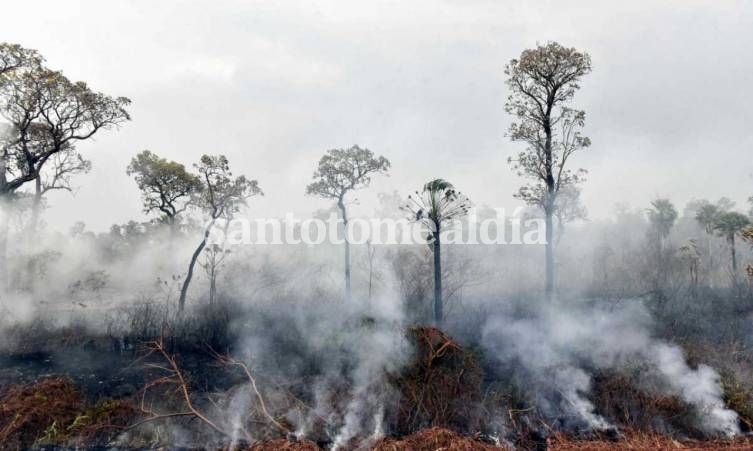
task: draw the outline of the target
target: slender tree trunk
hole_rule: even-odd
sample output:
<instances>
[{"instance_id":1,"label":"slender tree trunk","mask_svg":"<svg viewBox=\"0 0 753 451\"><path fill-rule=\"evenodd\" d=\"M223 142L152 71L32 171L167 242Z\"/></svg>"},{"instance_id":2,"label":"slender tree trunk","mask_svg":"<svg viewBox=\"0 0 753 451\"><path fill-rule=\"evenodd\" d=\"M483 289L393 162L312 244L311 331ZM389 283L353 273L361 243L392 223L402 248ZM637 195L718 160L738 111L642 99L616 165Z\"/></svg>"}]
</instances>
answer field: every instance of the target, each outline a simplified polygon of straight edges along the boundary
<instances>
[{"instance_id":1,"label":"slender tree trunk","mask_svg":"<svg viewBox=\"0 0 753 451\"><path fill-rule=\"evenodd\" d=\"M664 239L661 234L661 232L657 232L657 251L656 262L657 266L656 287L657 290L661 289L664 285L665 280L664 261Z\"/></svg>"},{"instance_id":2,"label":"slender tree trunk","mask_svg":"<svg viewBox=\"0 0 753 451\"><path fill-rule=\"evenodd\" d=\"M707 279L708 277L707 283L710 288L713 288L714 282L713 283L712 273L714 265L713 266L712 245L711 239L712 240L710 232L707 229L707 252L708 256Z\"/></svg>"},{"instance_id":3,"label":"slender tree trunk","mask_svg":"<svg viewBox=\"0 0 753 451\"><path fill-rule=\"evenodd\" d=\"M552 303L554 299L555 287L555 265L553 234L553 217L556 192L553 163L552 144L552 128L550 116L555 100L549 98L546 112L544 125L545 139L544 149L545 153L545 162L547 198L545 200L545 224L546 230L545 259L546 270L545 296L547 303Z\"/></svg>"},{"instance_id":4,"label":"slender tree trunk","mask_svg":"<svg viewBox=\"0 0 753 451\"><path fill-rule=\"evenodd\" d=\"M369 267L369 273L368 296L368 301L370 306L372 299L373 282L374 262L374 255L375 251L370 241L367 244L368 257Z\"/></svg>"},{"instance_id":5,"label":"slender tree trunk","mask_svg":"<svg viewBox=\"0 0 753 451\"><path fill-rule=\"evenodd\" d=\"M216 275L214 269L213 269L210 276L210 280L209 301L210 305L214 305L215 301L216 293Z\"/></svg>"},{"instance_id":6,"label":"slender tree trunk","mask_svg":"<svg viewBox=\"0 0 753 451\"><path fill-rule=\"evenodd\" d=\"M0 297L2 297L9 292L8 280L8 263L7 252L9 228L10 202L8 198L10 196L6 193L0 193Z\"/></svg>"},{"instance_id":7,"label":"slender tree trunk","mask_svg":"<svg viewBox=\"0 0 753 451\"><path fill-rule=\"evenodd\" d=\"M212 220L206 229L202 240L192 255L186 277L182 285L179 300L179 311L183 311L185 306L187 291L193 276L194 268L198 258L206 245L207 240L209 236L210 230L214 224L214 220Z\"/></svg>"},{"instance_id":8,"label":"slender tree trunk","mask_svg":"<svg viewBox=\"0 0 753 451\"><path fill-rule=\"evenodd\" d=\"M550 205L545 208L546 243L545 246L546 281L545 290L545 295L547 302L552 302L554 298L555 284L555 261L554 254L553 231L553 207Z\"/></svg>"},{"instance_id":9,"label":"slender tree trunk","mask_svg":"<svg viewBox=\"0 0 753 451\"><path fill-rule=\"evenodd\" d=\"M171 217L168 217L167 224L169 229L168 233L167 254L167 259L168 269L171 276L179 272L179 263L176 257L176 248L177 228L175 215Z\"/></svg>"},{"instance_id":10,"label":"slender tree trunk","mask_svg":"<svg viewBox=\"0 0 753 451\"><path fill-rule=\"evenodd\" d=\"M435 235L435 239L433 245L434 285L434 326L441 329L443 322L443 307L442 290L441 257L441 247L439 226L437 224L437 229Z\"/></svg>"},{"instance_id":11,"label":"slender tree trunk","mask_svg":"<svg viewBox=\"0 0 753 451\"><path fill-rule=\"evenodd\" d=\"M39 221L41 210L42 194L41 177L38 175L35 179L35 190L34 195L32 200L31 211L30 225L29 230L29 237L33 242L34 236L38 228Z\"/></svg>"},{"instance_id":12,"label":"slender tree trunk","mask_svg":"<svg viewBox=\"0 0 753 451\"><path fill-rule=\"evenodd\" d=\"M737 281L737 264L735 244L735 234L733 233L729 235L729 241L731 252L733 279L734 283L738 282Z\"/></svg>"},{"instance_id":13,"label":"slender tree trunk","mask_svg":"<svg viewBox=\"0 0 753 451\"><path fill-rule=\"evenodd\" d=\"M6 156L0 156L0 297L8 293L8 266L7 249L10 220L10 193L8 188L7 177Z\"/></svg>"},{"instance_id":14,"label":"slender tree trunk","mask_svg":"<svg viewBox=\"0 0 753 451\"><path fill-rule=\"evenodd\" d=\"M346 210L342 196L338 201L338 206L340 209L343 220L344 236L344 242L345 248L344 252L345 274L345 301L350 303L351 297L351 275L350 252L350 245L347 232L348 219Z\"/></svg>"}]
</instances>

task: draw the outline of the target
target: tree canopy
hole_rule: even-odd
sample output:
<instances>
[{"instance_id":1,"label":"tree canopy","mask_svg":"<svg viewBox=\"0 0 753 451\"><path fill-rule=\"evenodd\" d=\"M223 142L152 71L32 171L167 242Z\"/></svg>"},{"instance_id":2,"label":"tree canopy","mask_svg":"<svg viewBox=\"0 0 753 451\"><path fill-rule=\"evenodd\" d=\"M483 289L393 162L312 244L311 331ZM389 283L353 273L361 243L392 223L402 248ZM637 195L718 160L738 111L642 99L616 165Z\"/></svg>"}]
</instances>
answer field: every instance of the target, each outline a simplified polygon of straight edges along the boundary
<instances>
[{"instance_id":1,"label":"tree canopy","mask_svg":"<svg viewBox=\"0 0 753 451\"><path fill-rule=\"evenodd\" d=\"M332 149L327 151L325 155L321 157L313 177L314 181L306 187L306 194L340 200L350 191L366 187L370 184L372 175L381 173L386 175L392 164L383 156L375 157L371 150L355 145L347 149Z\"/></svg>"},{"instance_id":2,"label":"tree canopy","mask_svg":"<svg viewBox=\"0 0 753 451\"><path fill-rule=\"evenodd\" d=\"M582 135L581 130L585 122L585 112L568 106L579 87L580 79L591 71L591 60L588 54L552 42L523 52L519 59L514 59L506 66L507 84L511 92L506 103L506 111L517 119L511 124L508 132L511 139L525 143L527 148L509 161L521 176L533 179L533 183L522 186L516 196L530 204L551 208L560 189L565 185L579 183L585 170L572 171L565 165L575 151L590 146L590 139Z\"/></svg>"},{"instance_id":3,"label":"tree canopy","mask_svg":"<svg viewBox=\"0 0 753 451\"><path fill-rule=\"evenodd\" d=\"M162 158L148 150L145 150L134 156L126 170L127 174L133 176L142 194L144 212L148 214L156 211L162 214L162 220L169 224L174 224L177 216L188 208L190 199L202 190L203 184L199 177L186 171L185 165Z\"/></svg>"},{"instance_id":4,"label":"tree canopy","mask_svg":"<svg viewBox=\"0 0 753 451\"><path fill-rule=\"evenodd\" d=\"M41 64L42 60L35 51L23 49L17 46L4 44L0 48L0 70L0 114L6 123L0 147L0 196L14 192L26 183L37 179L44 168L55 162L55 155L66 152L73 152L77 143L89 139L100 130L114 127L131 118L126 109L131 101L124 97L112 97L92 90L85 82L72 82L60 72L48 69Z\"/></svg>"},{"instance_id":5,"label":"tree canopy","mask_svg":"<svg viewBox=\"0 0 753 451\"><path fill-rule=\"evenodd\" d=\"M230 170L227 158L223 155L203 155L200 160L195 166L198 171L203 188L195 194L194 204L204 212L209 215L211 219L228 218L237 213L242 206L246 205L247 199L256 195L263 195L257 180L251 180L242 175L234 177Z\"/></svg>"}]
</instances>

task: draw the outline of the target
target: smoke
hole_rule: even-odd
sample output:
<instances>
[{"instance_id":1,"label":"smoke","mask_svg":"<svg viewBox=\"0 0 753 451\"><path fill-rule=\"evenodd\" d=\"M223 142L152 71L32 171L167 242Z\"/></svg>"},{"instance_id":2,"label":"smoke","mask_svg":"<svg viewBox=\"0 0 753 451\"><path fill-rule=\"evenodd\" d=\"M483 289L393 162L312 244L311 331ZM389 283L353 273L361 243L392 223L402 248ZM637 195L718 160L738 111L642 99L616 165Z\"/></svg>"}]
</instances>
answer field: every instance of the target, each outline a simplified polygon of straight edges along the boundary
<instances>
[{"instance_id":1,"label":"smoke","mask_svg":"<svg viewBox=\"0 0 753 451\"><path fill-rule=\"evenodd\" d=\"M664 343L651 343L655 346L648 355L662 374L666 383L672 388L671 392L696 408L701 422L700 427L707 432L719 434L730 437L739 433L738 416L735 412L726 408L722 398L722 390L719 374L709 366L701 364L694 370L689 367L685 360L682 352L678 347Z\"/></svg>"},{"instance_id":2,"label":"smoke","mask_svg":"<svg viewBox=\"0 0 753 451\"><path fill-rule=\"evenodd\" d=\"M330 443L333 450L349 447L352 440L375 442L384 435L385 416L390 404L398 395L386 375L398 373L411 357L410 347L405 337L404 320L399 299L394 293L384 292L369 303L344 303L329 291L324 300L316 295L325 289L312 280L327 282L326 271L305 284L300 279L289 279L266 294L276 293L280 298L254 305L232 326L240 339L233 347L252 368L262 374L265 381L303 381L301 397L311 400L309 408L301 410L299 405L293 405L284 415L298 438L307 438ZM290 293L288 285L295 287L295 294Z\"/></svg>"},{"instance_id":3,"label":"smoke","mask_svg":"<svg viewBox=\"0 0 753 451\"><path fill-rule=\"evenodd\" d=\"M234 308L222 330L232 340L228 348L258 376L266 405L289 424L295 437L329 444L335 450L372 442L390 433L397 399L400 395L388 377L400 372L413 356L404 331L413 322L425 323L431 312L431 271L426 247L377 249L373 290L367 290L371 267L364 246L353 246L354 303L342 302L342 247L325 244L318 246L241 246L234 248L220 272L218 299ZM514 373L509 385L529 393L538 413L553 421L554 428L566 431L620 427L619 421L601 410L595 398L596 374L604 370L625 373L638 366L646 369L638 382L642 391L676 397L689 406L697 428L711 435L731 436L738 433L737 414L724 406L719 374L709 366L689 364L680 347L654 336L656 312L645 308L641 300L630 299L589 302L564 301L586 297L574 289L586 290L593 276L583 269L600 243L591 237L602 234L621 254L606 253L609 273L594 272L595 282L644 291L634 280L645 279L642 241L645 230L632 224L643 220L637 216L607 224L593 224L571 228L568 232L578 246L561 248L561 290L567 294L559 304L519 307L514 300L538 291L541 247L531 246L449 246L444 249L447 328L464 347L481 343L485 356L492 358L494 371ZM11 300L12 320L41 330L39 319L43 314L62 324L81 317L89 330L142 337L134 332L142 321L151 324L175 320L162 310L143 310L141 317L117 316L121 310L138 311L140 303L174 310L176 281L170 276L181 273L200 237L197 231L171 242L158 226L151 229L131 224L106 234L93 234L82 228L68 235L43 231L29 247L17 239L12 249L15 292ZM264 421L248 426L249 413L259 413L258 401L248 385L234 388L212 413L232 435L232 442L269 438L270 428ZM201 314L208 289L207 275L198 267L185 318ZM199 435L188 425L169 425L173 443L188 443ZM510 432L502 415L491 415L480 424L489 430ZM279 386L294 390L306 406L292 402ZM26 285L21 277L33 266L35 276ZM1 339L4 348L12 349L18 343ZM678 265L673 277L685 276L684 268ZM677 311L672 318L683 318L687 310ZM495 405L500 413L510 405Z\"/></svg>"},{"instance_id":4,"label":"smoke","mask_svg":"<svg viewBox=\"0 0 753 451\"><path fill-rule=\"evenodd\" d=\"M483 329L483 344L499 364L519 366L538 394L537 403L549 418L566 418L571 424L580 420L593 429L605 429L611 425L595 412L594 406L588 398L591 385L590 373L596 370L629 368L635 362L646 363L651 371L644 374L646 388L657 386L650 383L652 378L657 378L664 395L675 395L694 408L697 419L697 427L708 434L730 436L739 433L737 414L724 406L719 374L710 367L703 365L693 368L688 365L680 348L650 336L650 316L640 302L636 300L610 309L598 307L557 305L533 310L529 317L523 319L506 316L498 316L490 319Z\"/></svg>"}]
</instances>

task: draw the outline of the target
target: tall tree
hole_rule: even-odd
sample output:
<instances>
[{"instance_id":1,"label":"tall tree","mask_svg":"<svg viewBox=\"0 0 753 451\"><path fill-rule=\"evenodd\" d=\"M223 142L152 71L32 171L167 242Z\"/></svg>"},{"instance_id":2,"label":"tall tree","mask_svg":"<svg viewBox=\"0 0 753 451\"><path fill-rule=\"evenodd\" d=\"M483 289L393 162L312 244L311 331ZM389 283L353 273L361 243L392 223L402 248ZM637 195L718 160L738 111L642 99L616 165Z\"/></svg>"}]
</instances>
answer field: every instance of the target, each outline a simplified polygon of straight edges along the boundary
<instances>
[{"instance_id":1,"label":"tall tree","mask_svg":"<svg viewBox=\"0 0 753 451\"><path fill-rule=\"evenodd\" d=\"M747 216L737 212L726 212L719 215L714 225L714 229L718 234L726 239L730 248L732 268L733 282L737 282L737 273L738 271L736 253L735 237L751 224Z\"/></svg>"},{"instance_id":2,"label":"tall tree","mask_svg":"<svg viewBox=\"0 0 753 451\"><path fill-rule=\"evenodd\" d=\"M450 182L442 179L435 179L425 184L421 192L416 191L415 195L409 196L409 203L403 208L411 213L412 219L423 223L430 229L430 244L433 255L434 293L434 323L436 327L441 327L444 319L443 311L441 251L441 235L444 226L456 219L466 215L470 206L470 202L468 198L456 190Z\"/></svg>"},{"instance_id":3,"label":"tall tree","mask_svg":"<svg viewBox=\"0 0 753 451\"><path fill-rule=\"evenodd\" d=\"M657 288L663 284L666 275L665 268L665 242L671 231L678 217L678 213L674 205L667 199L660 198L651 202L652 208L648 209L647 213L650 225L650 237L654 242L656 250L656 264L657 278L656 280Z\"/></svg>"},{"instance_id":4,"label":"tall tree","mask_svg":"<svg viewBox=\"0 0 753 451\"><path fill-rule=\"evenodd\" d=\"M554 295L555 281L553 230L553 220L560 191L570 185L576 185L582 181L585 171L581 169L574 171L568 168L568 161L575 152L590 145L590 139L580 134L585 122L585 112L569 106L579 86L581 78L591 72L591 60L588 54L552 42L523 52L519 59L513 59L506 67L505 72L510 93L504 109L516 119L509 127L509 135L512 141L525 143L527 147L514 158L508 159L519 175L534 180L529 184L521 187L516 196L530 204L542 208L545 214L546 232L545 258L546 266L546 298L551 301Z\"/></svg>"},{"instance_id":5,"label":"tall tree","mask_svg":"<svg viewBox=\"0 0 753 451\"><path fill-rule=\"evenodd\" d=\"M24 49L16 45L0 44L0 115L6 123L0 142L0 204L7 208L10 200L22 186L38 179L45 169L53 165L58 155L74 151L76 144L89 139L101 130L111 128L130 119L126 108L131 102L125 97L114 98L92 90L83 82L72 82L59 72L49 70L42 65L42 59L35 51ZM0 284L6 288L7 250L8 224L4 219L0 225L0 270L3 274Z\"/></svg>"},{"instance_id":6,"label":"tall tree","mask_svg":"<svg viewBox=\"0 0 753 451\"><path fill-rule=\"evenodd\" d=\"M179 310L184 311L188 288L192 279L195 265L199 256L206 245L212 229L218 219L231 220L241 207L246 205L249 198L256 195L264 195L256 180L249 180L243 175L234 177L230 170L227 158L223 155L213 156L203 154L199 164L195 165L203 187L195 196L194 204L208 217L207 225L204 230L202 239L191 257L186 277L182 284L179 301Z\"/></svg>"},{"instance_id":7,"label":"tall tree","mask_svg":"<svg viewBox=\"0 0 753 451\"><path fill-rule=\"evenodd\" d=\"M695 219L698 223L704 229L707 234L710 234L714 232L715 225L718 219L719 215L724 212L717 206L707 201L703 201L698 207L695 214Z\"/></svg>"},{"instance_id":8,"label":"tall tree","mask_svg":"<svg viewBox=\"0 0 753 451\"><path fill-rule=\"evenodd\" d=\"M707 268L707 272L709 279L709 283L713 284L712 273L714 266L714 261L712 249L712 242L711 237L715 232L715 227L720 215L731 210L734 206L734 202L727 198L722 197L714 204L706 200L693 202L694 205L689 204L695 212L694 217L696 221L703 229L707 235L706 240Z\"/></svg>"},{"instance_id":9,"label":"tall tree","mask_svg":"<svg viewBox=\"0 0 753 451\"><path fill-rule=\"evenodd\" d=\"M188 172L182 164L162 158L148 150L145 150L133 157L125 173L133 176L142 195L144 213L148 214L156 212L161 215L160 220L170 227L171 233L175 233L178 221L178 216L188 208L190 199L204 187L198 176Z\"/></svg>"},{"instance_id":10,"label":"tall tree","mask_svg":"<svg viewBox=\"0 0 753 451\"><path fill-rule=\"evenodd\" d=\"M660 244L664 242L669 235L678 217L678 213L674 205L668 199L660 198L651 202L652 207L647 212L650 224L657 240Z\"/></svg>"},{"instance_id":11,"label":"tall tree","mask_svg":"<svg viewBox=\"0 0 753 451\"><path fill-rule=\"evenodd\" d=\"M351 274L350 245L347 234L348 218L346 197L349 192L363 188L368 187L374 174L387 174L391 166L390 162L383 156L375 157L372 151L355 145L348 149L336 149L328 150L325 155L321 157L313 177L313 182L306 187L306 194L335 200L343 221L343 227L346 232L344 237L345 251L344 259L345 263L345 301L351 301Z\"/></svg>"}]
</instances>

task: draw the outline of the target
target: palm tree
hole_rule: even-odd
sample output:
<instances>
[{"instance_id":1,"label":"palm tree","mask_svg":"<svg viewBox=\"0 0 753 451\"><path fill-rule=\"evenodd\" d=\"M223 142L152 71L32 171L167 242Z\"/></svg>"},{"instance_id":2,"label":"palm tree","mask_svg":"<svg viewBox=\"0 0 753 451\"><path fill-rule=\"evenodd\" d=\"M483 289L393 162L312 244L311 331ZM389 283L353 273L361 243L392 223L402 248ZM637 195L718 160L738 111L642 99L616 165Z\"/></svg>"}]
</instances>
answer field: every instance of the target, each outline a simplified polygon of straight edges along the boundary
<instances>
[{"instance_id":1,"label":"palm tree","mask_svg":"<svg viewBox=\"0 0 753 451\"><path fill-rule=\"evenodd\" d=\"M667 199L657 199L651 203L653 208L648 210L648 217L655 235L656 241L657 275L657 285L660 285L664 280L665 275L664 266L664 244L672 229L678 216L677 210L671 202Z\"/></svg>"},{"instance_id":2,"label":"palm tree","mask_svg":"<svg viewBox=\"0 0 753 451\"><path fill-rule=\"evenodd\" d=\"M735 244L735 236L751 224L747 216L737 212L726 212L719 215L714 225L714 230L716 230L718 234L726 239L730 247L732 265L733 281L736 282L737 272L737 264Z\"/></svg>"},{"instance_id":3,"label":"palm tree","mask_svg":"<svg viewBox=\"0 0 753 451\"><path fill-rule=\"evenodd\" d=\"M436 327L441 327L443 320L443 310L441 264L441 233L444 225L456 219L466 215L470 206L470 200L455 189L451 183L442 179L435 179L425 184L421 192L416 191L414 195L408 196L409 202L403 208L411 213L412 219L426 224L430 231L430 244L433 254L434 290L434 323Z\"/></svg>"}]
</instances>

